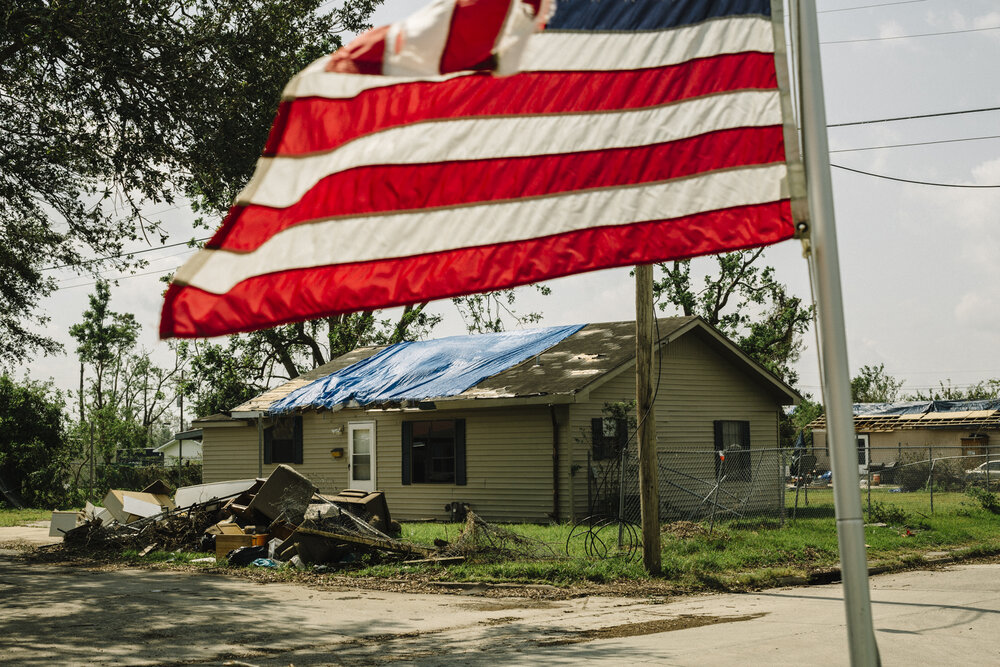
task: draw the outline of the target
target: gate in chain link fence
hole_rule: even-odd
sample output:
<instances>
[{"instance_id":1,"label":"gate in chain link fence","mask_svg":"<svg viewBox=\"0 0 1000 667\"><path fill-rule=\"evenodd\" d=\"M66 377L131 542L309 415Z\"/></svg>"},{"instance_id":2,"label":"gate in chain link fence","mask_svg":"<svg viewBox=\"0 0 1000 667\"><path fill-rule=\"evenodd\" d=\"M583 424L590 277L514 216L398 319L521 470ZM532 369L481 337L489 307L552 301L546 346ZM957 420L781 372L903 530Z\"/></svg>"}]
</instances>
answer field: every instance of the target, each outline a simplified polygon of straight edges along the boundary
<instances>
[{"instance_id":1,"label":"gate in chain link fence","mask_svg":"<svg viewBox=\"0 0 1000 667\"><path fill-rule=\"evenodd\" d=\"M661 523L684 521L708 522L710 527L723 522L742 526L781 525L785 518L785 497L790 455L787 449L745 449L722 452L714 450L670 450L658 452L659 518ZM638 459L634 449L627 449L615 458L589 462L589 498L591 514L616 517L635 523L640 522Z\"/></svg>"}]
</instances>

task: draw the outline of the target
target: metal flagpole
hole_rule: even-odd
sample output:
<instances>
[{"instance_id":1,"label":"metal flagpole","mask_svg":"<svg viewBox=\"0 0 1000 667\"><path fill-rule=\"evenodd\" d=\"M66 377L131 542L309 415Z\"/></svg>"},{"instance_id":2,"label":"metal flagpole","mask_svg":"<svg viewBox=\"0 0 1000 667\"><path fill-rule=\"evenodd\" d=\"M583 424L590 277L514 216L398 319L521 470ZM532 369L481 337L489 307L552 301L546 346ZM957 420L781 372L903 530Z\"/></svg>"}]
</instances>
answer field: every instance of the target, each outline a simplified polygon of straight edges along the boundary
<instances>
[{"instance_id":1,"label":"metal flagpole","mask_svg":"<svg viewBox=\"0 0 1000 667\"><path fill-rule=\"evenodd\" d=\"M858 481L856 441L853 418L843 305L833 203L815 0L799 0L798 16L801 112L805 166L811 214L811 260L814 264L816 282L818 327L834 494L850 657L853 666L881 665L874 633L867 572L864 527Z\"/></svg>"}]
</instances>

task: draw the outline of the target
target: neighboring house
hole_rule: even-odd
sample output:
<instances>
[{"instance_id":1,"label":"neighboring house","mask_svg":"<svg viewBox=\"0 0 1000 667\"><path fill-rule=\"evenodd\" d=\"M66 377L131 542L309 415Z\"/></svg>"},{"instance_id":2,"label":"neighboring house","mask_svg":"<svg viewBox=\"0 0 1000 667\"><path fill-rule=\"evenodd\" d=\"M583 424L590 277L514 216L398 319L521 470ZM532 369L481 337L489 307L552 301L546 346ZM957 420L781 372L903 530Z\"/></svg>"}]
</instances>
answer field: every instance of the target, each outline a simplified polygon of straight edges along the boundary
<instances>
[{"instance_id":1,"label":"neighboring house","mask_svg":"<svg viewBox=\"0 0 1000 667\"><path fill-rule=\"evenodd\" d=\"M987 454L1000 454L1000 400L986 401L932 401L855 404L854 409L854 421L857 438L859 474L866 474L869 469L892 465L907 456L920 459L959 456L980 457L980 463ZM817 458L816 469L830 470L825 414L806 426L813 431L813 452Z\"/></svg>"},{"instance_id":2,"label":"neighboring house","mask_svg":"<svg viewBox=\"0 0 1000 667\"><path fill-rule=\"evenodd\" d=\"M346 488L385 490L393 516L403 519L448 518L447 503L465 502L487 519L497 521L568 520L585 516L588 510L588 464L604 455L608 438L624 432L624 424L608 423L605 405L634 399L635 322L616 322L568 328L541 342L532 337L553 335L551 329L456 337L392 346L359 348L231 410L194 422L204 432L203 480L209 482L265 475L279 463L293 465L327 493ZM701 450L711 475L715 450L737 444L750 449L776 449L781 407L801 399L795 391L744 355L733 343L698 317L661 318L658 323L656 430L658 450ZM770 504L781 504L783 484L776 458L769 468Z\"/></svg>"},{"instance_id":3,"label":"neighboring house","mask_svg":"<svg viewBox=\"0 0 1000 667\"><path fill-rule=\"evenodd\" d=\"M162 454L164 466L176 466L179 462L202 462L202 429L195 429L174 434L173 439L156 448L155 452Z\"/></svg>"}]
</instances>

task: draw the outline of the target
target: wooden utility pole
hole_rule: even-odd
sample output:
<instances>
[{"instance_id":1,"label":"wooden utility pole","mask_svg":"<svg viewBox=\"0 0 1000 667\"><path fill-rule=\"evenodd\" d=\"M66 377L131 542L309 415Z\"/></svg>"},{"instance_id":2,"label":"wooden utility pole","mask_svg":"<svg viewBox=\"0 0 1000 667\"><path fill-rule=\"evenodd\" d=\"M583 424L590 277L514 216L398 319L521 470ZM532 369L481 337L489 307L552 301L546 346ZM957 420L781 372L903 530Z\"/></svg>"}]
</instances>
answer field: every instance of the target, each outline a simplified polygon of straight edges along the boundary
<instances>
[{"instance_id":1,"label":"wooden utility pole","mask_svg":"<svg viewBox=\"0 0 1000 667\"><path fill-rule=\"evenodd\" d=\"M636 381L637 431L640 505L643 540L643 560L645 568L650 574L659 574L661 570L661 553L659 513L658 473L655 430L655 416L652 403L653 399L652 364L654 337L654 307L652 294L653 270L652 265L639 265L635 267L636 285Z\"/></svg>"}]
</instances>

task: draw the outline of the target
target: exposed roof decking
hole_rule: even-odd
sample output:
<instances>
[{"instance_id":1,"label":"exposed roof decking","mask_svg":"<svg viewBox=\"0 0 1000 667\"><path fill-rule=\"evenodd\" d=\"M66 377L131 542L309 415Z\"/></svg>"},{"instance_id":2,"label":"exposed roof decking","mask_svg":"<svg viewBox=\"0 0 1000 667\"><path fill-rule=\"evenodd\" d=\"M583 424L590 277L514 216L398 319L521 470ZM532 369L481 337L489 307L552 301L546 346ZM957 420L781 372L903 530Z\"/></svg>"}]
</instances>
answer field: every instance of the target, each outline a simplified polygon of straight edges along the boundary
<instances>
[{"instance_id":1,"label":"exposed roof decking","mask_svg":"<svg viewBox=\"0 0 1000 667\"><path fill-rule=\"evenodd\" d=\"M945 401L937 402L929 401L920 403L908 402L893 404L859 404L855 406L854 429L859 432L889 432L897 430L931 429L1000 429L1000 402L978 401ZM825 413L806 426L809 430L826 430Z\"/></svg>"},{"instance_id":2,"label":"exposed roof decking","mask_svg":"<svg viewBox=\"0 0 1000 667\"><path fill-rule=\"evenodd\" d=\"M358 348L310 371L302 374L292 380L271 389L255 397L233 409L232 413L267 411L271 404L289 394L297 389L337 371L364 360L388 346L367 346Z\"/></svg>"}]
</instances>

